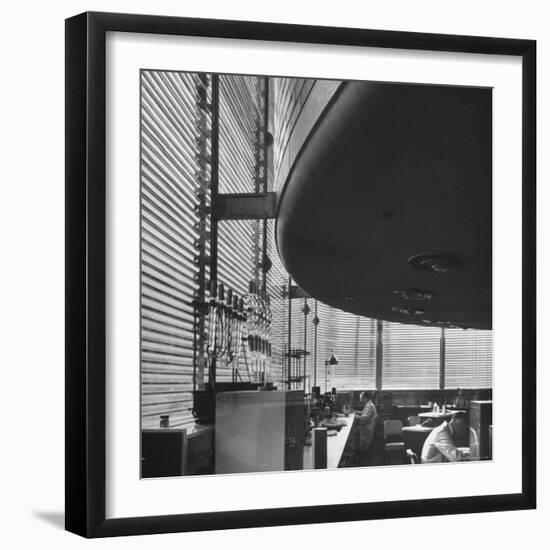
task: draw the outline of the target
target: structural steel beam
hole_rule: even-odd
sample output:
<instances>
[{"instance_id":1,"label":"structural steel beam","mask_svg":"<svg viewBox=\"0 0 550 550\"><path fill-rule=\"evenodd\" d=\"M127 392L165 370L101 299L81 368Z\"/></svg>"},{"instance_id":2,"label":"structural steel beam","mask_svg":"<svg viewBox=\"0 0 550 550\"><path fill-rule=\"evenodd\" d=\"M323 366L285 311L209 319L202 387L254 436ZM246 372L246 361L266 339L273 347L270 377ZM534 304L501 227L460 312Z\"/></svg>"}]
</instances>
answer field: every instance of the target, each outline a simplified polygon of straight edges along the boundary
<instances>
[{"instance_id":1,"label":"structural steel beam","mask_svg":"<svg viewBox=\"0 0 550 550\"><path fill-rule=\"evenodd\" d=\"M267 192L265 193L220 194L213 197L213 217L218 220L245 219L267 219L276 217L276 192Z\"/></svg>"}]
</instances>

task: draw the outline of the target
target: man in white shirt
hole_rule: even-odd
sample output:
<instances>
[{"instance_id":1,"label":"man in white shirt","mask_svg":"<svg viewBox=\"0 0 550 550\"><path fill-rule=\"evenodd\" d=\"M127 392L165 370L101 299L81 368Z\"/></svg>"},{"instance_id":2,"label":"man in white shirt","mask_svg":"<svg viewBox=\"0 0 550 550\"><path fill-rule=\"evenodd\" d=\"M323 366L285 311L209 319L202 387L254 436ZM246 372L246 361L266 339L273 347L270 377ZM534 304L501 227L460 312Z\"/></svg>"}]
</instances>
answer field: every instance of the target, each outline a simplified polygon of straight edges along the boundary
<instances>
[{"instance_id":1,"label":"man in white shirt","mask_svg":"<svg viewBox=\"0 0 550 550\"><path fill-rule=\"evenodd\" d=\"M431 431L423 445L421 456L421 463L458 462L456 461L467 460L468 455L462 453L456 446L455 441L463 438L467 432L466 417L464 413L459 413L452 416L449 422L445 421Z\"/></svg>"},{"instance_id":2,"label":"man in white shirt","mask_svg":"<svg viewBox=\"0 0 550 550\"><path fill-rule=\"evenodd\" d=\"M377 417L377 412L371 392L366 391L361 393L360 398L360 402L363 407L362 411L358 414L357 421L359 425L360 441L360 453L365 455L372 441L374 435L375 421Z\"/></svg>"}]
</instances>

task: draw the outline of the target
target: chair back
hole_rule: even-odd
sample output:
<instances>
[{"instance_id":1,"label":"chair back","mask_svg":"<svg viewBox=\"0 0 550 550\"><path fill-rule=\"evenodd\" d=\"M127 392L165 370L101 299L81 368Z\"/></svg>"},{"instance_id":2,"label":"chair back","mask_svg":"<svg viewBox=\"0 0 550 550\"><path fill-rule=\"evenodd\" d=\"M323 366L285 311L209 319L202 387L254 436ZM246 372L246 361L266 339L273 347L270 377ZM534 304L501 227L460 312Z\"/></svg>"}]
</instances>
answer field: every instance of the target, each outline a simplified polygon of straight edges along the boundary
<instances>
[{"instance_id":1,"label":"chair back","mask_svg":"<svg viewBox=\"0 0 550 550\"><path fill-rule=\"evenodd\" d=\"M385 420L384 423L384 437L386 442L391 442L402 441L402 429L403 425L400 420Z\"/></svg>"},{"instance_id":2,"label":"chair back","mask_svg":"<svg viewBox=\"0 0 550 550\"><path fill-rule=\"evenodd\" d=\"M409 416L407 419L409 426L413 426L418 425L421 423L421 420L419 416Z\"/></svg>"}]
</instances>

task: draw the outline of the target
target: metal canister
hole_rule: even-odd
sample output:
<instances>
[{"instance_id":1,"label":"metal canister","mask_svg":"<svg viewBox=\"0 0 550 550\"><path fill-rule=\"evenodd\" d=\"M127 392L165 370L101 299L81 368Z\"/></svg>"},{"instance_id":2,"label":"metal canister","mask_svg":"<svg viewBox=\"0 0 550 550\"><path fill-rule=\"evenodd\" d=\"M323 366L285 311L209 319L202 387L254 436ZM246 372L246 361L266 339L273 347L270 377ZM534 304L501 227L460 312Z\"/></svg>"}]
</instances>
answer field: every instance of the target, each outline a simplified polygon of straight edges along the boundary
<instances>
[{"instance_id":1,"label":"metal canister","mask_svg":"<svg viewBox=\"0 0 550 550\"><path fill-rule=\"evenodd\" d=\"M160 418L160 428L169 428L169 415L161 415Z\"/></svg>"}]
</instances>

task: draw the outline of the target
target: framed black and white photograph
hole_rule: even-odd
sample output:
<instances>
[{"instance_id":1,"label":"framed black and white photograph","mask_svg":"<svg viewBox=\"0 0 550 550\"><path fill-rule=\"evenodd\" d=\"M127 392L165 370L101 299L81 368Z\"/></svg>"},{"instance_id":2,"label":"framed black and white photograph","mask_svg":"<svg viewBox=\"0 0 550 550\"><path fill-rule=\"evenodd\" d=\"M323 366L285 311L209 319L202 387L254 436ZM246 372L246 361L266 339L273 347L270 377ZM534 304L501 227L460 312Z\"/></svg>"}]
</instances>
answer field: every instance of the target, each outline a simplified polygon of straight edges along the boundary
<instances>
[{"instance_id":1,"label":"framed black and white photograph","mask_svg":"<svg viewBox=\"0 0 550 550\"><path fill-rule=\"evenodd\" d=\"M535 41L528 40L87 12L66 20L66 249L67 253L66 380L66 529L87 537L236 528L535 508Z\"/></svg>"}]
</instances>

